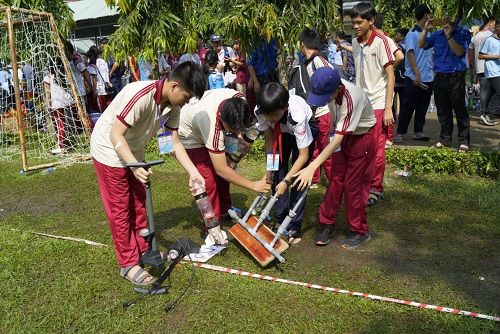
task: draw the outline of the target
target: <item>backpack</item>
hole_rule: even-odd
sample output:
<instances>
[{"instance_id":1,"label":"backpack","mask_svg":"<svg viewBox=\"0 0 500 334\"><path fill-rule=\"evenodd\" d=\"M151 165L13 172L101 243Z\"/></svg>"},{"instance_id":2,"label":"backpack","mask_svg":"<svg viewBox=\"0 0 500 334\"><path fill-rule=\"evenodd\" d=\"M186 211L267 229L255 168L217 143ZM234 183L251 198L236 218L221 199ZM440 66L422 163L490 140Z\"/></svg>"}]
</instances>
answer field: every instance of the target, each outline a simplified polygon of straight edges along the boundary
<instances>
[{"instance_id":1,"label":"backpack","mask_svg":"<svg viewBox=\"0 0 500 334\"><path fill-rule=\"evenodd\" d=\"M405 60L402 60L395 68L394 70L395 74L395 82L398 83L404 84L405 82ZM402 45L398 44L398 45L401 49L406 59L406 53L404 48Z\"/></svg>"},{"instance_id":2,"label":"backpack","mask_svg":"<svg viewBox=\"0 0 500 334\"><path fill-rule=\"evenodd\" d=\"M292 69L290 74L288 87L290 94L295 95L301 96L306 102L311 88L310 79L309 75L307 71L307 65L318 55L316 54L309 59L297 66ZM313 61L313 71L317 70L316 69Z\"/></svg>"}]
</instances>

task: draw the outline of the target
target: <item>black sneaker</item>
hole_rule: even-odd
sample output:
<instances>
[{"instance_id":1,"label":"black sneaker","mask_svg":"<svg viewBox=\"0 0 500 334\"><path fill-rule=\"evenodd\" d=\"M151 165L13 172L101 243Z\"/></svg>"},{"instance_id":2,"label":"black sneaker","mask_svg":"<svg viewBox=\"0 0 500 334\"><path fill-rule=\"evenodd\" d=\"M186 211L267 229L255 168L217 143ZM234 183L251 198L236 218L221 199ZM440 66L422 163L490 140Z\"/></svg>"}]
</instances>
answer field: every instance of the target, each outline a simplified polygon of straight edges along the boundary
<instances>
[{"instance_id":1,"label":"black sneaker","mask_svg":"<svg viewBox=\"0 0 500 334\"><path fill-rule=\"evenodd\" d=\"M316 236L315 243L316 245L321 246L327 245L329 243L329 239L334 236L335 230L334 225L330 224L326 225L322 225Z\"/></svg>"},{"instance_id":2,"label":"black sneaker","mask_svg":"<svg viewBox=\"0 0 500 334\"><path fill-rule=\"evenodd\" d=\"M371 239L371 236L368 230L365 235L359 234L361 233L353 232L351 231L350 235L348 236L341 246L342 248L347 249L352 249L358 247L364 243L365 242Z\"/></svg>"}]
</instances>

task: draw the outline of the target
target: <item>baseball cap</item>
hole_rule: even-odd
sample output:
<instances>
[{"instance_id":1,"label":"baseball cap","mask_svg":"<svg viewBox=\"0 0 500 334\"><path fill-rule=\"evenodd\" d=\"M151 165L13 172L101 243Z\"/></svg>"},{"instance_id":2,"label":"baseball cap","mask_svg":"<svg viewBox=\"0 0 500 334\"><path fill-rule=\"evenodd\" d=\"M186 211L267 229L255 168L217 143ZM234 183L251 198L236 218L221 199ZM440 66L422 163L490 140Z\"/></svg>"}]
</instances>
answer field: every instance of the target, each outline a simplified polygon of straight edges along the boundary
<instances>
[{"instance_id":1,"label":"baseball cap","mask_svg":"<svg viewBox=\"0 0 500 334\"><path fill-rule=\"evenodd\" d=\"M213 42L217 42L222 40L221 36L218 34L212 34L210 37L210 41Z\"/></svg>"},{"instance_id":2,"label":"baseball cap","mask_svg":"<svg viewBox=\"0 0 500 334\"><path fill-rule=\"evenodd\" d=\"M307 101L307 103L313 106L325 106L329 101L332 95L337 88L341 83L341 79L339 74L332 68L328 66L324 66L316 69L311 78L311 89Z\"/></svg>"}]
</instances>

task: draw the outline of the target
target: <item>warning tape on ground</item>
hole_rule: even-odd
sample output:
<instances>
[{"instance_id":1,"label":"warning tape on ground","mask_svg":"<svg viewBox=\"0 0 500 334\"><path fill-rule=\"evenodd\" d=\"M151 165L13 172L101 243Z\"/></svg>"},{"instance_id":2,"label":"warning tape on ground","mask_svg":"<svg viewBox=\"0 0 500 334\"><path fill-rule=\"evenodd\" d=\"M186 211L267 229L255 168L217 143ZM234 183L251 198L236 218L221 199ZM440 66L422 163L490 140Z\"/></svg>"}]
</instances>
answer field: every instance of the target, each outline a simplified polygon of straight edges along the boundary
<instances>
[{"instance_id":1,"label":"warning tape on ground","mask_svg":"<svg viewBox=\"0 0 500 334\"><path fill-rule=\"evenodd\" d=\"M106 247L111 247L108 245L104 244L84 239L71 237L67 237L54 235L43 233L33 231L29 231L21 230L10 228L4 228L7 230L18 232L29 233L42 236L48 237L65 240L80 242L88 244L88 245Z\"/></svg>"},{"instance_id":2,"label":"warning tape on ground","mask_svg":"<svg viewBox=\"0 0 500 334\"><path fill-rule=\"evenodd\" d=\"M495 321L500 321L500 317L491 316L478 313L445 307L409 301L363 293L323 286L307 283L295 281L264 275L256 274L234 269L201 263L192 263L198 267L233 274L265 280L279 282L296 285L322 290L329 291L357 296L371 299L407 305L426 309L430 309L442 312L468 316ZM191 264L189 261L185 263Z\"/></svg>"}]
</instances>

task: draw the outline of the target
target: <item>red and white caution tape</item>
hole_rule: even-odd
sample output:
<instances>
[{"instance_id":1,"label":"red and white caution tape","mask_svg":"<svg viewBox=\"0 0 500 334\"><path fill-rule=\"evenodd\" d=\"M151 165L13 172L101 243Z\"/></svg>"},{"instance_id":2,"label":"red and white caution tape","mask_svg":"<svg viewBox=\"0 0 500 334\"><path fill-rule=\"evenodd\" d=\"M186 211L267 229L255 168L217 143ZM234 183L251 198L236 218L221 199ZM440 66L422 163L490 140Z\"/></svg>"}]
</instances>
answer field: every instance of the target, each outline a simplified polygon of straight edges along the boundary
<instances>
[{"instance_id":1,"label":"red and white caution tape","mask_svg":"<svg viewBox=\"0 0 500 334\"><path fill-rule=\"evenodd\" d=\"M21 230L9 228L6 229L8 230L18 232L30 233L32 234L44 236L59 239L67 240L85 243L89 245L107 247L111 247L108 245L84 239L71 237L67 237L48 234L38 232Z\"/></svg>"},{"instance_id":2,"label":"red and white caution tape","mask_svg":"<svg viewBox=\"0 0 500 334\"><path fill-rule=\"evenodd\" d=\"M278 278L265 275L255 274L238 270L217 266L201 263L193 263L195 266L207 269L218 271L265 280L279 282L307 287L322 290L346 294L367 298L406 305L427 309L431 309L442 312L463 315L495 321L500 321L500 317L491 316L478 313L460 310L456 309L409 301L363 293L345 290L301 282Z\"/></svg>"}]
</instances>

